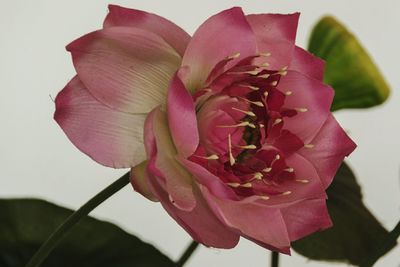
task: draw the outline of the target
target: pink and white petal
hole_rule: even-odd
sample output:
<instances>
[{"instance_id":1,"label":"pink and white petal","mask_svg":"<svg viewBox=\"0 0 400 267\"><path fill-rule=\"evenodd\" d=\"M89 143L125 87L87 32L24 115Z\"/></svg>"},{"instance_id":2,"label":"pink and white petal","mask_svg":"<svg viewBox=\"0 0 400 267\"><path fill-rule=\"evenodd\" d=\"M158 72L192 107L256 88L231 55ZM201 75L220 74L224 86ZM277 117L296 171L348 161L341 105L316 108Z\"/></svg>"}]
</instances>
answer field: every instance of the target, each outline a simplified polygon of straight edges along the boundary
<instances>
[{"instance_id":1,"label":"pink and white petal","mask_svg":"<svg viewBox=\"0 0 400 267\"><path fill-rule=\"evenodd\" d=\"M351 140L332 115L330 115L316 136L311 142L313 148L303 148L298 152L313 164L321 179L325 188L329 186L333 179L344 158L350 154L356 148L356 144Z\"/></svg>"},{"instance_id":2,"label":"pink and white petal","mask_svg":"<svg viewBox=\"0 0 400 267\"><path fill-rule=\"evenodd\" d=\"M190 234L193 239L202 244L209 247L220 248L232 248L236 246L239 240L240 236L234 232L228 227L223 224L215 215L209 207L196 186L194 188L194 194L196 198L196 205L192 211L186 211L179 209L169 201L168 193L164 189L156 177L151 177L149 181L153 189L167 213L172 217Z\"/></svg>"},{"instance_id":3,"label":"pink and white petal","mask_svg":"<svg viewBox=\"0 0 400 267\"><path fill-rule=\"evenodd\" d=\"M246 18L251 26L252 29L256 36L258 53L270 53L271 55L266 58L260 58L255 60L255 64L269 63L269 68L278 70L284 67L289 66L293 55L298 22L299 17L299 13L295 13L286 15L278 14L259 14L247 15Z\"/></svg>"},{"instance_id":4,"label":"pink and white petal","mask_svg":"<svg viewBox=\"0 0 400 267\"><path fill-rule=\"evenodd\" d=\"M325 61L317 57L305 50L297 46L296 45L294 52L293 58L289 68L291 70L297 71L320 81L323 81Z\"/></svg>"},{"instance_id":5,"label":"pink and white petal","mask_svg":"<svg viewBox=\"0 0 400 267\"><path fill-rule=\"evenodd\" d=\"M162 174L165 179L166 187L170 200L177 208L188 211L192 210L196 205L196 200L193 193L193 179L190 174L175 158L177 155L177 151L175 147L168 127L168 123L166 114L157 108L153 117L153 134L156 142L157 150L154 156L154 163L153 174L158 175Z\"/></svg>"},{"instance_id":6,"label":"pink and white petal","mask_svg":"<svg viewBox=\"0 0 400 267\"><path fill-rule=\"evenodd\" d=\"M195 152L199 143L199 132L197 126L197 118L194 103L192 97L177 74L176 74L171 81L167 97L167 109L169 128L175 145L178 149L178 154L184 157L188 157Z\"/></svg>"},{"instance_id":7,"label":"pink and white petal","mask_svg":"<svg viewBox=\"0 0 400 267\"><path fill-rule=\"evenodd\" d=\"M217 63L230 56L240 53L240 58L229 62L225 67L225 70L233 66L239 59L254 55L256 52L256 40L251 28L244 15L240 7L234 7L223 11L211 17L200 26L194 34L189 44L183 57L182 65L190 66L191 70L191 75L184 80L186 86L192 93L197 89L201 89L210 73Z\"/></svg>"},{"instance_id":8,"label":"pink and white petal","mask_svg":"<svg viewBox=\"0 0 400 267\"><path fill-rule=\"evenodd\" d=\"M281 212L286 223L289 235L290 240L293 241L300 239L308 235L317 231L323 230L332 226L332 222L329 215L327 208L325 199L309 199L281 209Z\"/></svg>"},{"instance_id":9,"label":"pink and white petal","mask_svg":"<svg viewBox=\"0 0 400 267\"><path fill-rule=\"evenodd\" d=\"M181 28L172 22L158 15L135 9L126 8L116 5L109 5L109 12L104 21L104 28L110 27L121 26L134 27L149 31L161 37L182 56L183 55L190 40L191 36Z\"/></svg>"},{"instance_id":10,"label":"pink and white petal","mask_svg":"<svg viewBox=\"0 0 400 267\"><path fill-rule=\"evenodd\" d=\"M289 130L291 132L296 135L306 144L316 135L330 114L330 109L334 94L333 89L320 81L304 75L295 71L288 71L286 75L282 77L277 87L280 91L285 92L290 91L293 93L285 98L284 108L293 109L299 109L298 115L291 117L284 118L284 124L283 129Z\"/></svg>"},{"instance_id":11,"label":"pink and white petal","mask_svg":"<svg viewBox=\"0 0 400 267\"><path fill-rule=\"evenodd\" d=\"M57 96L55 101L56 107L54 118L74 145L83 152L99 163L106 166L116 168L127 168L132 167L146 159L143 142L143 128L145 117L143 114L130 114L114 110L101 103L91 95L76 75Z\"/></svg>"},{"instance_id":12,"label":"pink and white petal","mask_svg":"<svg viewBox=\"0 0 400 267\"><path fill-rule=\"evenodd\" d=\"M283 253L289 254L290 240L283 217L279 209L252 203L239 202L226 199L221 199L210 194L207 188L201 186L202 193L213 211L217 214L218 218L228 226L234 229L243 236L252 240L266 247L273 247Z\"/></svg>"},{"instance_id":13,"label":"pink and white petal","mask_svg":"<svg viewBox=\"0 0 400 267\"><path fill-rule=\"evenodd\" d=\"M151 190L149 184L148 178L148 174L146 172L147 165L147 161L143 161L143 162L137 165L131 169L130 176L130 180L134 190L141 194L145 197L152 201L158 201L158 200Z\"/></svg>"},{"instance_id":14,"label":"pink and white petal","mask_svg":"<svg viewBox=\"0 0 400 267\"><path fill-rule=\"evenodd\" d=\"M135 28L123 27L111 27L88 34L76 40L66 47L71 52L75 68L79 77L93 96L103 103L112 108L131 113L147 113L157 105L165 104L167 89L170 81L180 64L180 55L160 37L150 32Z\"/></svg>"}]
</instances>

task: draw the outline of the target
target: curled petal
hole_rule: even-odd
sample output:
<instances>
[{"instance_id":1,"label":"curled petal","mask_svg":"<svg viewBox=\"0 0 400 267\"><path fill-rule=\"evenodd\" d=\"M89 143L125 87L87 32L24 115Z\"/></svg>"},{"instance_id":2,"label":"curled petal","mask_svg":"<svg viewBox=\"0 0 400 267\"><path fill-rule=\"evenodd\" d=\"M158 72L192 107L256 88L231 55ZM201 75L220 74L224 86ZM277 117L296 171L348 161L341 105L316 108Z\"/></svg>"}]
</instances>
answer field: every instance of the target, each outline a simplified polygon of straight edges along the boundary
<instances>
[{"instance_id":1,"label":"curled petal","mask_svg":"<svg viewBox=\"0 0 400 267\"><path fill-rule=\"evenodd\" d=\"M147 165L147 161L143 161L143 162L137 165L131 169L130 176L130 180L132 185L134 189L145 197L152 201L158 201L158 200L152 192L149 185L148 176L146 169Z\"/></svg>"},{"instance_id":2,"label":"curled petal","mask_svg":"<svg viewBox=\"0 0 400 267\"><path fill-rule=\"evenodd\" d=\"M156 108L155 112L151 118L153 122L145 122L148 123L152 123L152 132L145 132L145 135L153 135L156 145L156 150L154 155L150 158L150 162L154 162L154 164L149 163L150 165L149 169L150 169L153 175L161 176L165 179L166 189L169 195L170 200L174 205L180 209L188 211L192 210L196 206L196 201L192 191L193 183L191 175L175 158L177 154L177 151L173 143L171 135L168 126L166 114Z\"/></svg>"},{"instance_id":3,"label":"curled petal","mask_svg":"<svg viewBox=\"0 0 400 267\"><path fill-rule=\"evenodd\" d=\"M134 27L149 31L161 37L183 57L186 47L190 40L190 35L188 34L181 28L172 22L164 18L154 14L139 10L126 8L115 5L109 5L109 12L104 22L104 28L108 27L123 26Z\"/></svg>"},{"instance_id":4,"label":"curled petal","mask_svg":"<svg viewBox=\"0 0 400 267\"><path fill-rule=\"evenodd\" d=\"M159 180L155 177L150 177L150 183L155 193L160 200L161 203L165 209L191 236L195 240L209 247L222 248L231 248L235 247L239 240L239 235L223 224L216 216L209 207L196 186L194 186L194 195L196 199L196 204L192 211L189 212L179 209L169 201L168 193L159 182Z\"/></svg>"},{"instance_id":5,"label":"curled petal","mask_svg":"<svg viewBox=\"0 0 400 267\"><path fill-rule=\"evenodd\" d=\"M333 179L336 172L343 160L345 156L347 156L356 148L356 144L351 140L340 126L332 115L330 115L316 136L310 143L312 147L300 149L299 153L312 163L320 176L325 188L329 186Z\"/></svg>"},{"instance_id":6,"label":"curled petal","mask_svg":"<svg viewBox=\"0 0 400 267\"><path fill-rule=\"evenodd\" d=\"M296 46L294 52L292 60L289 69L292 70L297 71L318 80L323 81L324 71L325 62L321 59L308 52L300 47Z\"/></svg>"},{"instance_id":7,"label":"curled petal","mask_svg":"<svg viewBox=\"0 0 400 267\"><path fill-rule=\"evenodd\" d=\"M124 113L110 108L101 103L91 95L76 75L57 96L55 101L56 107L54 118L64 131L73 144L96 161L105 166L117 168L127 168L132 167L146 159L145 156L143 142L143 126L146 115Z\"/></svg>"},{"instance_id":8,"label":"curled petal","mask_svg":"<svg viewBox=\"0 0 400 267\"><path fill-rule=\"evenodd\" d=\"M267 248L271 248L286 254L289 254L290 240L283 217L279 209L251 203L239 202L226 199L221 199L214 196L203 186L201 188L203 194L211 208L226 225L234 229L243 236L250 239Z\"/></svg>"},{"instance_id":9,"label":"curled petal","mask_svg":"<svg viewBox=\"0 0 400 267\"><path fill-rule=\"evenodd\" d=\"M291 241L297 240L317 231L323 230L332 226L332 222L329 215L327 208L325 199L309 199L281 209L281 212L286 223L289 235Z\"/></svg>"},{"instance_id":10,"label":"curled petal","mask_svg":"<svg viewBox=\"0 0 400 267\"><path fill-rule=\"evenodd\" d=\"M334 92L332 88L315 79L312 78L295 71L288 71L286 76L282 77L277 87L280 91L285 92L289 91L293 94L285 98L284 108L297 110L299 112L296 116L285 118L285 123L283 128L298 136L304 143L308 143L318 132L330 114L330 109L333 98Z\"/></svg>"},{"instance_id":11,"label":"curled petal","mask_svg":"<svg viewBox=\"0 0 400 267\"><path fill-rule=\"evenodd\" d=\"M182 65L190 66L191 70L191 75L184 81L187 88L193 92L197 89L201 89L210 73L217 63L230 56L240 53L240 58L244 58L255 54L256 48L255 37L240 7L235 7L221 12L211 17L200 26L194 34L189 44L183 57ZM237 63L235 60L226 65L226 69Z\"/></svg>"},{"instance_id":12,"label":"curled petal","mask_svg":"<svg viewBox=\"0 0 400 267\"><path fill-rule=\"evenodd\" d=\"M194 153L199 143L199 134L197 126L197 121L194 103L192 97L178 76L177 74L173 78L169 88L167 99L167 108L169 128L175 145L178 149L178 153L184 157L188 157Z\"/></svg>"},{"instance_id":13,"label":"curled petal","mask_svg":"<svg viewBox=\"0 0 400 267\"><path fill-rule=\"evenodd\" d=\"M72 55L73 61L79 77L91 94L101 102L112 108L131 113L147 113L157 105L165 104L168 85L173 75L180 65L180 56L160 37L150 32L135 28L123 27L111 27L88 34L76 40L67 46Z\"/></svg>"}]
</instances>

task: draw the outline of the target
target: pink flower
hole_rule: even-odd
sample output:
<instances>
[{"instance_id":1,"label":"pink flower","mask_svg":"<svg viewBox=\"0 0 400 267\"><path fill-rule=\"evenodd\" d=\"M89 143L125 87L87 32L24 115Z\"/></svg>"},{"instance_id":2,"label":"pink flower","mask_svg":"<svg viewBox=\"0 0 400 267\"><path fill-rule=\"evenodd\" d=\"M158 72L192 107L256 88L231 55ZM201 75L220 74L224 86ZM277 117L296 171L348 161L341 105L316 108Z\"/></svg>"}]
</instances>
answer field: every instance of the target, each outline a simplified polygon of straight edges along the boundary
<instances>
[{"instance_id":1,"label":"pink flower","mask_svg":"<svg viewBox=\"0 0 400 267\"><path fill-rule=\"evenodd\" d=\"M246 15L237 7L222 12L208 19L191 37L172 22L153 14L111 5L103 29L87 34L68 45L77 74L57 96L55 118L72 142L82 151L103 165L118 168L132 167L132 183L135 189L149 199L160 202L169 214L197 241L207 246L222 248L235 247L241 235L269 249L289 254L290 242L332 225L326 207L326 191L343 159L356 148L329 111L334 93L330 87L322 83L324 62L294 44L299 13L286 15L272 14Z\"/></svg>"}]
</instances>

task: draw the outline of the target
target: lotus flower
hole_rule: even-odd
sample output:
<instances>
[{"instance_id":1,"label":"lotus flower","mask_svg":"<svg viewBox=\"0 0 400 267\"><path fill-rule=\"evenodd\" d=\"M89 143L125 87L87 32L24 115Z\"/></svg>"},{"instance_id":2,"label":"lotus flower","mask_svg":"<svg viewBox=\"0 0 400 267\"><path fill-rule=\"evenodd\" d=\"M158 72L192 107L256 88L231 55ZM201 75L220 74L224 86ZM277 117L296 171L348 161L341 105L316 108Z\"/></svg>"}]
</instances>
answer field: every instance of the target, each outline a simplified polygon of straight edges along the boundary
<instances>
[{"instance_id":1,"label":"lotus flower","mask_svg":"<svg viewBox=\"0 0 400 267\"><path fill-rule=\"evenodd\" d=\"M131 168L131 179L134 189L151 200L160 202L168 213L197 241L207 246L221 248L233 248L242 236L266 248L290 254L290 242L332 225L326 206L326 189L330 184L342 160L355 149L355 145L338 124L330 112L334 91L322 82L324 62L294 44L299 14L268 14L246 15L237 7L223 11L211 17L201 25L192 37L170 21L153 14L111 5L103 29L87 34L68 45L77 74L57 96L55 118L71 141L82 151L101 164L116 168Z\"/></svg>"}]
</instances>

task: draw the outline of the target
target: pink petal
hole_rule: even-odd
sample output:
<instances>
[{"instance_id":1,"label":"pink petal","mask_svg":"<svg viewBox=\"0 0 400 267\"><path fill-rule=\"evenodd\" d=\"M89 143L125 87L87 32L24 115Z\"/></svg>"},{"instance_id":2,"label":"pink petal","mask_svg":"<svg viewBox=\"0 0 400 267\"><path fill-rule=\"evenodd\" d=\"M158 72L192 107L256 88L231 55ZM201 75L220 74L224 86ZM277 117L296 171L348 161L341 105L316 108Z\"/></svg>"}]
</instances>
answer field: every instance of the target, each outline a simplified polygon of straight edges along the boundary
<instances>
[{"instance_id":1,"label":"pink petal","mask_svg":"<svg viewBox=\"0 0 400 267\"><path fill-rule=\"evenodd\" d=\"M145 135L153 135L156 143L156 154L151 157L150 162L154 161L154 164L149 163L151 167L152 174L161 176L165 178L166 188L171 202L180 209L188 211L192 210L196 205L196 200L194 196L192 188L193 186L193 180L190 174L175 158L177 154L177 151L174 145L168 126L166 114L158 109L157 108L152 118L152 132L145 132Z\"/></svg>"},{"instance_id":2,"label":"pink petal","mask_svg":"<svg viewBox=\"0 0 400 267\"><path fill-rule=\"evenodd\" d=\"M240 7L234 7L212 16L199 27L193 36L189 44L183 57L182 66L188 65L191 69L191 75L184 81L187 88L193 92L203 86L208 76L216 64L226 58L235 54L240 53L240 58L244 58L255 54L256 48L255 37ZM233 60L225 66L226 69L237 63L237 61Z\"/></svg>"},{"instance_id":3,"label":"pink petal","mask_svg":"<svg viewBox=\"0 0 400 267\"><path fill-rule=\"evenodd\" d=\"M150 32L135 28L123 27L113 27L90 33L72 42L67 48L72 54L73 61L79 77L93 96L106 105L119 110L132 113L147 113L156 106L165 103L167 90L170 80L180 65L180 56L160 37Z\"/></svg>"},{"instance_id":4,"label":"pink petal","mask_svg":"<svg viewBox=\"0 0 400 267\"><path fill-rule=\"evenodd\" d=\"M336 172L343 160L345 156L347 156L356 148L356 144L352 141L340 126L332 115L330 115L316 136L311 142L314 148L304 148L298 152L311 162L315 167L326 189L329 186Z\"/></svg>"},{"instance_id":5,"label":"pink petal","mask_svg":"<svg viewBox=\"0 0 400 267\"><path fill-rule=\"evenodd\" d=\"M327 208L325 199L312 199L303 201L282 209L281 210L283 217L286 223L289 234L290 240L293 241L297 240L317 231L323 230L332 226L332 222L329 215Z\"/></svg>"},{"instance_id":6,"label":"pink petal","mask_svg":"<svg viewBox=\"0 0 400 267\"><path fill-rule=\"evenodd\" d=\"M117 168L125 168L132 167L146 159L144 151L143 140L143 126L146 115L138 114L130 114L114 110L104 105L95 99L84 86L76 75L57 96L55 101L56 107L54 118L64 131L73 144L86 154L102 165Z\"/></svg>"},{"instance_id":7,"label":"pink petal","mask_svg":"<svg viewBox=\"0 0 400 267\"><path fill-rule=\"evenodd\" d=\"M181 28L172 22L164 18L154 14L139 10L126 8L115 5L109 5L109 12L104 22L104 28L108 27L125 26L139 28L156 34L161 37L183 57L186 47L189 42L191 37Z\"/></svg>"},{"instance_id":8,"label":"pink petal","mask_svg":"<svg viewBox=\"0 0 400 267\"><path fill-rule=\"evenodd\" d=\"M178 158L179 162L189 170L198 183L203 185L208 188L209 191L214 195L221 198L237 199L236 195L231 188L229 188L222 182L220 178L216 176L211 173L206 169L196 163L183 158Z\"/></svg>"},{"instance_id":9,"label":"pink petal","mask_svg":"<svg viewBox=\"0 0 400 267\"><path fill-rule=\"evenodd\" d=\"M259 14L246 16L247 19L252 29L256 36L257 42L257 48L260 53L271 53L270 57L263 59L262 57L255 62L261 64L265 61L269 63L269 68L278 70L290 64L295 46L295 42L299 13L295 13L293 14L284 15L278 14Z\"/></svg>"},{"instance_id":10,"label":"pink petal","mask_svg":"<svg viewBox=\"0 0 400 267\"><path fill-rule=\"evenodd\" d=\"M142 162L142 163L137 165L131 169L130 176L130 180L132 185L134 189L145 197L152 201L159 201L156 197L152 192L150 188L148 179L148 175L146 171L147 163L147 161Z\"/></svg>"},{"instance_id":11,"label":"pink petal","mask_svg":"<svg viewBox=\"0 0 400 267\"><path fill-rule=\"evenodd\" d=\"M324 70L325 62L321 59L301 48L296 46L294 52L291 64L289 69L292 70L297 71L318 80L323 81L324 74Z\"/></svg>"},{"instance_id":12,"label":"pink petal","mask_svg":"<svg viewBox=\"0 0 400 267\"><path fill-rule=\"evenodd\" d=\"M197 121L194 103L192 97L177 74L173 78L169 88L167 99L167 107L169 128L175 145L178 149L178 153L184 157L188 157L195 152L199 143L199 134L197 126Z\"/></svg>"},{"instance_id":13,"label":"pink petal","mask_svg":"<svg viewBox=\"0 0 400 267\"><path fill-rule=\"evenodd\" d=\"M170 202L168 195L168 191L165 191L161 184L159 182L156 177L150 177L150 183L154 191L165 209L191 236L195 240L209 247L222 248L231 248L235 247L239 240L239 235L235 233L223 224L221 222L214 214L208 206L198 189L197 186L194 186L194 193L196 200L196 205L192 211L186 211L179 209Z\"/></svg>"},{"instance_id":14,"label":"pink petal","mask_svg":"<svg viewBox=\"0 0 400 267\"><path fill-rule=\"evenodd\" d=\"M205 187L201 187L202 192L211 208L226 225L234 229L243 236L252 240L268 248L272 247L283 253L289 254L290 242L285 222L279 209L257 204L240 202L214 197Z\"/></svg>"},{"instance_id":15,"label":"pink petal","mask_svg":"<svg viewBox=\"0 0 400 267\"><path fill-rule=\"evenodd\" d=\"M286 76L282 76L277 88L283 92L291 91L293 93L285 98L284 108L293 109L302 109L303 112L299 111L296 116L285 118L283 128L290 131L301 139L306 145L314 137L330 114L330 109L333 98L334 92L332 88L315 79L306 76L296 71L288 71Z\"/></svg>"}]
</instances>

